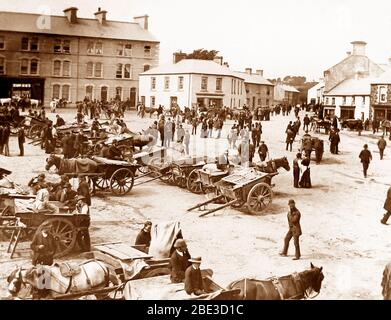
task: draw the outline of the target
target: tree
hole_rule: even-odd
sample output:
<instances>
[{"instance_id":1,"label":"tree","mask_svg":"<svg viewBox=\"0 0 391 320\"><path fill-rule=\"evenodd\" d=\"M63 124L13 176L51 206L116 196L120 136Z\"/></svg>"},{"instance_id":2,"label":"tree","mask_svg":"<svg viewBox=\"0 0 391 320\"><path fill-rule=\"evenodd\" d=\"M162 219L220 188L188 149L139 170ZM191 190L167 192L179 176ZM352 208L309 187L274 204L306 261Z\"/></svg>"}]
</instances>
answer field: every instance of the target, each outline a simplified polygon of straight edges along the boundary
<instances>
[{"instance_id":1,"label":"tree","mask_svg":"<svg viewBox=\"0 0 391 320\"><path fill-rule=\"evenodd\" d=\"M195 50L191 53L186 55L186 59L190 59L209 60L214 60L214 59L217 55L219 51L213 50L209 50L211 51L201 48L203 49L197 49Z\"/></svg>"}]
</instances>

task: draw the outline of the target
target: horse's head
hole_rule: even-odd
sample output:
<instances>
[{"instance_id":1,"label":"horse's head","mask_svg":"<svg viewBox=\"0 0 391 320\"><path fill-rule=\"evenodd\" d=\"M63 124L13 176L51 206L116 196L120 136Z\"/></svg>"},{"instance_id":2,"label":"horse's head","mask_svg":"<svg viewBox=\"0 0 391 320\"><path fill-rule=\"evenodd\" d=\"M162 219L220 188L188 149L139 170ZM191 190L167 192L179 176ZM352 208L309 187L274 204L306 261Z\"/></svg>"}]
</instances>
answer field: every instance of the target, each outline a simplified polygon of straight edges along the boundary
<instances>
[{"instance_id":1,"label":"horse's head","mask_svg":"<svg viewBox=\"0 0 391 320\"><path fill-rule=\"evenodd\" d=\"M54 155L52 154L46 159L46 163L45 170L48 171L49 171L52 166L55 165L56 165L56 159Z\"/></svg>"},{"instance_id":2,"label":"horse's head","mask_svg":"<svg viewBox=\"0 0 391 320\"><path fill-rule=\"evenodd\" d=\"M284 168L286 171L290 171L290 167L289 162L287 158L288 157L282 157L284 158L280 159L280 166Z\"/></svg>"},{"instance_id":3,"label":"horse's head","mask_svg":"<svg viewBox=\"0 0 391 320\"><path fill-rule=\"evenodd\" d=\"M315 292L319 293L321 288L322 282L324 278L324 275L322 271L323 269L323 267L319 267L321 268L314 266L311 262L311 270L308 272L311 274L310 281L310 286Z\"/></svg>"},{"instance_id":4,"label":"horse's head","mask_svg":"<svg viewBox=\"0 0 391 320\"><path fill-rule=\"evenodd\" d=\"M14 297L18 294L22 286L23 282L22 269L19 267L16 268L16 269L11 272L11 273L7 278L8 286L8 290L10 294Z\"/></svg>"}]
</instances>

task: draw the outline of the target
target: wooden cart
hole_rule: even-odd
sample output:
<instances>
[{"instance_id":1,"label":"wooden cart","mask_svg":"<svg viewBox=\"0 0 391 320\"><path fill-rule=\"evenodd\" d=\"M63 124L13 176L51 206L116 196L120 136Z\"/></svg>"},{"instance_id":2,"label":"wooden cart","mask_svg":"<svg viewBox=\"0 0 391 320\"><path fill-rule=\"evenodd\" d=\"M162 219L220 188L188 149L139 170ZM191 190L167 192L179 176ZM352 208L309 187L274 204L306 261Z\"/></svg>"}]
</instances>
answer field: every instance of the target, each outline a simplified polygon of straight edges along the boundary
<instances>
[{"instance_id":1,"label":"wooden cart","mask_svg":"<svg viewBox=\"0 0 391 320\"><path fill-rule=\"evenodd\" d=\"M271 180L279 172L273 173L262 173L250 168L239 171L225 177L214 184L218 191L218 195L211 199L188 209L188 211L203 207L208 204L213 203L218 200L224 199L226 203L214 209L207 211L199 216L202 217L230 206L237 208L242 208L246 207L249 212L253 214L261 214L272 201L273 194Z\"/></svg>"},{"instance_id":2,"label":"wooden cart","mask_svg":"<svg viewBox=\"0 0 391 320\"><path fill-rule=\"evenodd\" d=\"M34 140L34 139L39 138L40 138L41 131L47 127L51 124L52 124L52 121L48 120L44 120L37 118L29 116L25 116L29 118L30 118L30 123L29 125L25 125L25 130L27 133L27 137Z\"/></svg>"}]
</instances>

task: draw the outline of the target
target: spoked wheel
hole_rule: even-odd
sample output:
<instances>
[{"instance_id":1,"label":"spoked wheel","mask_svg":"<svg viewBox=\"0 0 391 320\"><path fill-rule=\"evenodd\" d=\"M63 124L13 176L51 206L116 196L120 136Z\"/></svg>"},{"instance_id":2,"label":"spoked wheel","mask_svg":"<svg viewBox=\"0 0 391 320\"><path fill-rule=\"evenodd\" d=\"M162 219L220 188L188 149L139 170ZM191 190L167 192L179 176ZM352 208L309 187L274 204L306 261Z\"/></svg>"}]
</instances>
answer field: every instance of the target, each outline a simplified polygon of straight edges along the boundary
<instances>
[{"instance_id":1,"label":"spoked wheel","mask_svg":"<svg viewBox=\"0 0 391 320\"><path fill-rule=\"evenodd\" d=\"M101 190L105 190L109 188L110 186L110 179L106 178L103 176L98 176L94 181L95 186L99 189Z\"/></svg>"},{"instance_id":2,"label":"spoked wheel","mask_svg":"<svg viewBox=\"0 0 391 320\"><path fill-rule=\"evenodd\" d=\"M251 189L248 195L247 204L248 210L249 208L250 213L255 214L261 214L264 209L272 202L272 196L273 196L271 187L268 184L264 183L258 183Z\"/></svg>"},{"instance_id":3,"label":"spoked wheel","mask_svg":"<svg viewBox=\"0 0 391 320\"><path fill-rule=\"evenodd\" d=\"M172 176L173 184L181 188L186 188L186 184L187 180L185 173L179 165L173 165L172 170Z\"/></svg>"},{"instance_id":4,"label":"spoked wheel","mask_svg":"<svg viewBox=\"0 0 391 320\"><path fill-rule=\"evenodd\" d=\"M41 126L39 125L33 125L29 130L28 134L28 138L32 139L37 138L40 136L41 130Z\"/></svg>"},{"instance_id":5,"label":"spoked wheel","mask_svg":"<svg viewBox=\"0 0 391 320\"><path fill-rule=\"evenodd\" d=\"M122 196L128 193L132 189L134 182L134 175L132 171L130 169L126 168L122 168L117 170L113 173L113 174L110 180L110 186L111 190L115 195Z\"/></svg>"},{"instance_id":6,"label":"spoked wheel","mask_svg":"<svg viewBox=\"0 0 391 320\"><path fill-rule=\"evenodd\" d=\"M142 167L138 167L137 169L141 174L145 174L149 172L149 170L148 166L140 166Z\"/></svg>"},{"instance_id":7,"label":"spoked wheel","mask_svg":"<svg viewBox=\"0 0 391 320\"><path fill-rule=\"evenodd\" d=\"M150 160L149 165L153 167L156 170L152 170L155 172L151 175L157 177L155 176L162 175L158 178L162 181L166 183L170 183L171 180L173 175L172 172L172 168L166 170L168 171L164 173L166 174L161 175L159 171L159 168L163 168L166 164L165 164L163 159L159 157L155 157Z\"/></svg>"},{"instance_id":8,"label":"spoked wheel","mask_svg":"<svg viewBox=\"0 0 391 320\"><path fill-rule=\"evenodd\" d=\"M74 249L76 241L77 233L74 224L67 219L63 218L49 218L37 228L35 235L41 233L43 227L47 225L51 225L51 234L53 235L56 245L56 251L54 257L57 258L64 256L71 252Z\"/></svg>"},{"instance_id":9,"label":"spoked wheel","mask_svg":"<svg viewBox=\"0 0 391 320\"><path fill-rule=\"evenodd\" d=\"M199 181L198 169L194 169L189 175L187 179L187 189L193 193L197 194L201 194L203 193L202 189L202 185L201 181Z\"/></svg>"}]
</instances>

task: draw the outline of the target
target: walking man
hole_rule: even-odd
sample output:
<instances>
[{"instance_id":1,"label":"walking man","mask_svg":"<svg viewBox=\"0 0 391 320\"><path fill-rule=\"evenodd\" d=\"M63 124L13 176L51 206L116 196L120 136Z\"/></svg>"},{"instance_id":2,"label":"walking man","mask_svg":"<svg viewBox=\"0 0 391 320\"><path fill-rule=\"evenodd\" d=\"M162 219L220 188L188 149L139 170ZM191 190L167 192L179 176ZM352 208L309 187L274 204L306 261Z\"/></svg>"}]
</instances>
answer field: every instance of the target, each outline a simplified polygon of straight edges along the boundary
<instances>
[{"instance_id":1,"label":"walking man","mask_svg":"<svg viewBox=\"0 0 391 320\"><path fill-rule=\"evenodd\" d=\"M386 212L381 220L381 223L387 225L387 222L391 215L391 187L388 189L387 196L386 200L384 204L384 209L388 212Z\"/></svg>"},{"instance_id":2,"label":"walking man","mask_svg":"<svg viewBox=\"0 0 391 320\"><path fill-rule=\"evenodd\" d=\"M297 152L296 157L293 161L293 172L294 184L294 188L299 188L300 172L300 166L299 161L301 160L302 156L302 154Z\"/></svg>"},{"instance_id":3,"label":"walking man","mask_svg":"<svg viewBox=\"0 0 391 320\"><path fill-rule=\"evenodd\" d=\"M20 152L19 156L24 156L24 149L25 137L25 133L23 128L21 126L18 130L18 143Z\"/></svg>"},{"instance_id":4,"label":"walking man","mask_svg":"<svg viewBox=\"0 0 391 320\"><path fill-rule=\"evenodd\" d=\"M368 146L366 143L363 148L364 148L361 152L359 156L360 159L363 166L363 171L365 179L367 176L367 171L369 167L370 161L372 160L372 156L370 151L368 150Z\"/></svg>"},{"instance_id":5,"label":"walking man","mask_svg":"<svg viewBox=\"0 0 391 320\"><path fill-rule=\"evenodd\" d=\"M378 145L380 156L380 160L383 160L384 153L385 147L386 149L387 144L386 140L384 138L384 134L378 141L377 145Z\"/></svg>"},{"instance_id":6,"label":"walking man","mask_svg":"<svg viewBox=\"0 0 391 320\"><path fill-rule=\"evenodd\" d=\"M287 256L288 251L289 243L293 236L295 248L295 258L292 260L299 260L301 255L300 250L299 238L302 234L300 222L301 214L299 210L295 207L295 201L291 199L288 203L290 210L287 215L289 228L288 232L284 240L284 248L280 255L283 256Z\"/></svg>"}]
</instances>

